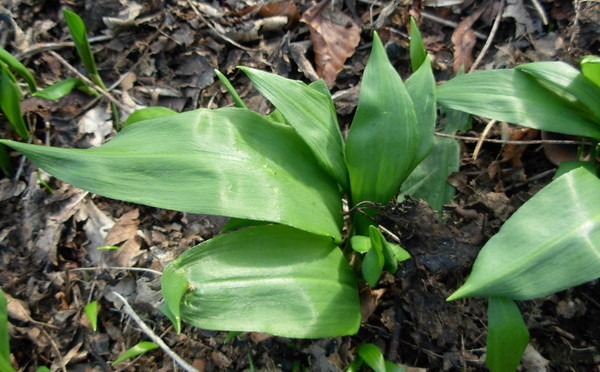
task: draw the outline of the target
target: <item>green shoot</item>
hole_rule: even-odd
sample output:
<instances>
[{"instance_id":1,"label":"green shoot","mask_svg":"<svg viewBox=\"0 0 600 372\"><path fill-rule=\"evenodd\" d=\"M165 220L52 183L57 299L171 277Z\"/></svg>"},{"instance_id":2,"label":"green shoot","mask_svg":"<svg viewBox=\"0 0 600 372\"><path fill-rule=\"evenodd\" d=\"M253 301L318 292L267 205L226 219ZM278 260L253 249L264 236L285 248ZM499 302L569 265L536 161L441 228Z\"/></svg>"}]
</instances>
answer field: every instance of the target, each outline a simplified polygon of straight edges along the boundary
<instances>
[{"instance_id":1,"label":"green shoot","mask_svg":"<svg viewBox=\"0 0 600 372\"><path fill-rule=\"evenodd\" d=\"M142 341L127 350L116 359L110 366L113 366L122 362L126 360L143 354L147 352L158 348L160 346L155 343L147 341Z\"/></svg>"},{"instance_id":2,"label":"green shoot","mask_svg":"<svg viewBox=\"0 0 600 372\"><path fill-rule=\"evenodd\" d=\"M10 72L5 64L0 61L0 98L0 108L19 137L26 141L29 138L30 134L21 112L20 103L21 94L19 89L14 80L14 76Z\"/></svg>"},{"instance_id":3,"label":"green shoot","mask_svg":"<svg viewBox=\"0 0 600 372\"><path fill-rule=\"evenodd\" d=\"M90 323L90 324L92 331L96 331L97 329L97 317L99 312L98 301L92 301L84 307L84 313Z\"/></svg>"},{"instance_id":4,"label":"green shoot","mask_svg":"<svg viewBox=\"0 0 600 372\"><path fill-rule=\"evenodd\" d=\"M32 94L37 91L37 85L34 77L28 69L11 54L7 51L4 48L0 47L0 61L5 63L9 67L20 75L26 82Z\"/></svg>"}]
</instances>

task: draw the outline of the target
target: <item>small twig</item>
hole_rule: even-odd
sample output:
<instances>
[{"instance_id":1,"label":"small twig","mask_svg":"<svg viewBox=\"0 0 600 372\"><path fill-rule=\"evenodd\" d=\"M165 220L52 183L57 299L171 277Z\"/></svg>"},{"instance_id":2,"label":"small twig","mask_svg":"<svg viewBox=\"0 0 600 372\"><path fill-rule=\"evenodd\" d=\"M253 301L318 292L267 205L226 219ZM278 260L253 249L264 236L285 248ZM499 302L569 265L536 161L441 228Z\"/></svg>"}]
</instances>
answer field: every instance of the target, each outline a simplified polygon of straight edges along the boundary
<instances>
[{"instance_id":1,"label":"small twig","mask_svg":"<svg viewBox=\"0 0 600 372\"><path fill-rule=\"evenodd\" d=\"M472 137L448 134L436 132L434 134L441 137L451 138L461 140L473 142L477 142L481 140L485 142L504 144L528 145L535 144L554 144L577 145L592 145L592 143L584 141L564 140L533 140L513 141L509 140L489 139L483 139L476 137Z\"/></svg>"},{"instance_id":2,"label":"small twig","mask_svg":"<svg viewBox=\"0 0 600 372\"><path fill-rule=\"evenodd\" d=\"M21 53L17 54L17 58L20 60L25 58L42 52L70 47L74 47L76 45L71 40L66 42L61 42L41 43L33 44L30 48L26 50ZM110 40L114 37L113 36L107 35L101 35L99 36L91 37L88 39L90 43L93 43Z\"/></svg>"},{"instance_id":3,"label":"small twig","mask_svg":"<svg viewBox=\"0 0 600 372\"><path fill-rule=\"evenodd\" d=\"M487 124L482 133L478 142L477 143L472 156L473 160L476 160L478 156L480 150L483 144L483 143L489 132L492 128L497 122L496 120L492 120L487 123Z\"/></svg>"},{"instance_id":4,"label":"small twig","mask_svg":"<svg viewBox=\"0 0 600 372\"><path fill-rule=\"evenodd\" d=\"M388 229L381 225L378 225L379 230L380 230L392 238L396 243L401 244L401 240L400 239L397 235L393 233Z\"/></svg>"},{"instance_id":5,"label":"small twig","mask_svg":"<svg viewBox=\"0 0 600 372\"><path fill-rule=\"evenodd\" d=\"M39 328L42 333L49 341L51 345L57 356L59 366L63 372L67 372L66 366L64 360L64 359L60 351L60 349L57 343L54 339L47 331L42 328Z\"/></svg>"},{"instance_id":6,"label":"small twig","mask_svg":"<svg viewBox=\"0 0 600 372\"><path fill-rule=\"evenodd\" d=\"M178 364L185 370L189 372L199 372L198 370L189 364L178 355L157 335L149 328L137 314L123 296L115 291L111 292L123 303L123 307L125 311L138 325L147 336L155 343L159 345L164 352L168 355Z\"/></svg>"},{"instance_id":7,"label":"small twig","mask_svg":"<svg viewBox=\"0 0 600 372\"><path fill-rule=\"evenodd\" d=\"M502 18L504 7L504 0L501 0L499 9L495 19L491 30L482 49L477 57L475 61L470 68L468 72L473 72L480 63L490 47L492 43L499 26L500 22Z\"/></svg>"},{"instance_id":8,"label":"small twig","mask_svg":"<svg viewBox=\"0 0 600 372\"><path fill-rule=\"evenodd\" d=\"M425 11L421 11L420 15L425 18L439 23L449 27L455 28L459 25L457 23L434 15ZM489 37L488 36L478 31L473 32L477 38L485 40Z\"/></svg>"},{"instance_id":9,"label":"small twig","mask_svg":"<svg viewBox=\"0 0 600 372\"><path fill-rule=\"evenodd\" d=\"M553 168L528 178L523 182L511 184L504 189L505 192L525 185L533 181L535 181L544 178L553 174L556 172L556 168Z\"/></svg>"},{"instance_id":10,"label":"small twig","mask_svg":"<svg viewBox=\"0 0 600 372\"><path fill-rule=\"evenodd\" d=\"M248 51L256 51L256 49L250 48L242 45L225 35L218 31L202 14L192 2L191 0L188 0L188 4L194 12L216 35L235 46L243 50Z\"/></svg>"},{"instance_id":11,"label":"small twig","mask_svg":"<svg viewBox=\"0 0 600 372\"><path fill-rule=\"evenodd\" d=\"M545 11L543 7L539 2L538 0L531 0L536 10L542 19L542 21L544 25L548 25L549 21Z\"/></svg>"},{"instance_id":12,"label":"small twig","mask_svg":"<svg viewBox=\"0 0 600 372\"><path fill-rule=\"evenodd\" d=\"M110 270L115 270L134 271L138 271L147 272L160 276L162 276L162 272L155 270L146 268L134 267L87 267L83 268L76 268L67 270L70 272L79 271L87 271Z\"/></svg>"},{"instance_id":13,"label":"small twig","mask_svg":"<svg viewBox=\"0 0 600 372\"><path fill-rule=\"evenodd\" d=\"M108 92L94 83L70 64L70 63L57 53L52 50L48 52L59 61L64 66L92 88L108 99L109 101L119 107L122 111L127 111L127 108L126 108Z\"/></svg>"}]
</instances>

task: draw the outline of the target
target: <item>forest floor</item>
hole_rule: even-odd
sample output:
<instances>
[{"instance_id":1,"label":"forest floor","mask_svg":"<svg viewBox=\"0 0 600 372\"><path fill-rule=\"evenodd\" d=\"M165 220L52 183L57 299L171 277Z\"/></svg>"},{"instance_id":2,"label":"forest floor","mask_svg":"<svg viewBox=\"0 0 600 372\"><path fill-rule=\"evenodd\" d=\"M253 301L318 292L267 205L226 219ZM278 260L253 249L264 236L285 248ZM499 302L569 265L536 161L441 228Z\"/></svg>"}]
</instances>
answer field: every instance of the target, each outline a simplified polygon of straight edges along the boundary
<instances>
[{"instance_id":1,"label":"forest floor","mask_svg":"<svg viewBox=\"0 0 600 372\"><path fill-rule=\"evenodd\" d=\"M410 200L386 207L379 217L379 223L402 238L402 243L413 256L395 275L385 274L375 289L362 291L363 325L355 336L303 341L247 332L229 339L227 332L201 330L187 325L178 336L156 306L161 302L159 277L155 273L127 268L162 269L181 252L217 234L227 219L220 217L190 214L126 203L92 195L47 175L17 153L10 154L16 170L13 178L0 178L0 285L9 300L10 337L13 366L29 372L44 364L54 371L170 371L178 368L160 348L113 367L109 366L124 350L147 338L125 312L112 291L122 294L146 323L180 356L200 371L343 371L356 355L356 348L365 343L377 344L387 360L404 365L411 371L485 371L486 305L482 298L445 302L445 298L463 282L480 248L515 210L550 181L556 168L554 152L540 145L510 145L479 140L489 121L474 117L471 129L460 134L475 140L462 140L460 169L449 180L458 189L455 197L439 214L422 202ZM308 82L322 76L330 85L343 129L348 127L357 102L360 79L370 49L373 30L378 31L395 66L405 79L410 73L407 32L410 15L417 17L438 81L452 79L461 63L468 69L508 68L524 62L559 60L576 65L580 56L599 53L600 7L599 1L527 0L336 1L316 9L314 2L284 1L265 5L259 1L230 1L156 0L138 3L128 0L9 0L0 4L0 45L22 60L43 87L75 75L70 66L84 72L70 39L61 10L70 9L81 15L86 24L101 74L124 112L144 106L161 105L177 111L232 106L233 102L214 74L215 67L227 75L249 107L263 114L271 108L235 66L249 66ZM596 281L540 299L518 303L532 337L522 364L525 371L600 371L600 283ZM21 104L36 143L83 148L98 146L113 135L107 102L74 92L56 102L27 97ZM488 139L539 139L538 132L499 122L486 135ZM93 299L100 303L98 331L92 332L82 308ZM310 37L315 28L321 30L324 38L341 46L332 53ZM96 247L119 244L119 251L98 251ZM0 138L15 138L4 124ZM348 40L360 38L357 48Z\"/></svg>"}]
</instances>

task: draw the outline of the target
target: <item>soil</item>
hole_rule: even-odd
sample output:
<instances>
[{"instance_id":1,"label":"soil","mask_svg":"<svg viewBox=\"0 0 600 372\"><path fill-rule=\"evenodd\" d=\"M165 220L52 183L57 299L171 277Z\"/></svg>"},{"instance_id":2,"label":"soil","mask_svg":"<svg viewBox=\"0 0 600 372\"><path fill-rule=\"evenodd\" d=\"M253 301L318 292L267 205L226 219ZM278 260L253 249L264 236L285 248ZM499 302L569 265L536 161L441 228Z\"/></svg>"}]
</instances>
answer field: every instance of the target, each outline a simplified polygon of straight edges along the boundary
<instances>
[{"instance_id":1,"label":"soil","mask_svg":"<svg viewBox=\"0 0 600 372\"><path fill-rule=\"evenodd\" d=\"M404 262L395 275L384 274L375 289L362 288L363 326L355 336L315 340L286 339L252 332L236 335L185 326L178 336L156 306L161 302L159 277L155 272L131 269L142 268L160 271L181 252L217 234L227 219L219 216L195 215L126 203L88 194L42 172L18 154L11 154L16 175L0 178L0 286L8 296L12 363L20 370L31 371L42 365L61 371L149 370L166 371L179 369L160 348L113 367L109 363L145 337L111 292L122 293L147 325L181 357L200 371L342 371L355 357L357 347L367 342L379 346L387 360L404 365L411 371L485 371L486 300L470 299L448 302L444 299L463 282L480 248L517 208L549 182L556 167L540 145L505 146L484 141L474 160L475 142L465 141L461 143L461 168L449 180L458 189L455 198L440 211L433 211L425 202L409 198L382 207L378 222L399 238L414 259ZM455 60L470 66L481 53L488 36L492 42L476 69L503 68L530 61L559 60L575 63L581 55L599 53L600 3L579 1L475 1L337 1L326 5L330 19L355 22L360 40L356 48L340 30L340 72L320 68L318 44L301 18L315 3L302 1L282 2L261 9L262 1L227 1L153 0L140 5L130 1L10 0L0 5L0 45L22 60L43 87L75 75L58 57L83 72L62 17L63 8L80 13L87 26L100 72L115 98L127 109L158 104L178 111L234 105L212 69L216 68L226 74L250 108L265 114L271 108L234 66L245 65L310 82L319 73L328 80L345 130L356 106L359 79L367 59L373 30L378 31L395 66L404 78L409 74L407 27L410 14L417 18L439 82L453 77ZM600 284L597 280L544 298L518 303L532 337L521 368L528 371L600 371ZM112 136L106 101L75 92L56 102L27 97L21 104L36 143L79 148L95 147ZM100 303L98 331L93 332L81 309L93 299ZM494 126L487 138L501 138L503 134L522 136L515 125ZM479 138L488 122L474 117L472 128L460 135ZM95 247L120 244L119 251L99 251ZM2 138L16 138L4 125L0 132ZM503 15L495 31L492 26L499 10ZM540 136L531 131L528 139Z\"/></svg>"}]
</instances>

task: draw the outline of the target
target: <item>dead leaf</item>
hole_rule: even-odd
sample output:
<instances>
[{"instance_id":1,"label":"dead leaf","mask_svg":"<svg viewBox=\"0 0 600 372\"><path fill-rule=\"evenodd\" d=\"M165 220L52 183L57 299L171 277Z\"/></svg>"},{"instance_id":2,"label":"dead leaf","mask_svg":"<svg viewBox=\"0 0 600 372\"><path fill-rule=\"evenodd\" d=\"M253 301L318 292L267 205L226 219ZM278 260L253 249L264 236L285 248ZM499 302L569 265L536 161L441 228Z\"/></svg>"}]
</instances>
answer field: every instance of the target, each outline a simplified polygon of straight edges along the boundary
<instances>
[{"instance_id":1,"label":"dead leaf","mask_svg":"<svg viewBox=\"0 0 600 372\"><path fill-rule=\"evenodd\" d=\"M112 258L118 266L131 266L132 259L139 255L141 246L141 239L138 235L139 217L139 209L135 209L124 214L112 227L109 231L105 239L104 244L109 246L120 245L119 249L113 252Z\"/></svg>"},{"instance_id":2,"label":"dead leaf","mask_svg":"<svg viewBox=\"0 0 600 372\"><path fill-rule=\"evenodd\" d=\"M502 154L501 163L510 162L513 167L518 168L522 168L523 166L522 156L524 152L527 148L527 145L507 144L509 145L505 145ZM538 135L538 131L534 129L528 128L516 128L513 129L509 139L511 141L517 141L522 140L526 141L535 139Z\"/></svg>"},{"instance_id":3,"label":"dead leaf","mask_svg":"<svg viewBox=\"0 0 600 372\"><path fill-rule=\"evenodd\" d=\"M103 213L91 200L86 200L74 218L78 221L86 221L83 227L88 241L87 247L90 263L93 266L101 266L105 257L100 250L95 249L103 245L108 232L115 223L112 218Z\"/></svg>"},{"instance_id":4,"label":"dead leaf","mask_svg":"<svg viewBox=\"0 0 600 372\"><path fill-rule=\"evenodd\" d=\"M460 70L461 66L464 66L464 70L468 71L473 62L472 51L476 43L476 38L474 30L472 28L473 25L481 15L484 9L482 8L468 16L459 23L452 35L451 39L454 46L454 62L453 67L455 75Z\"/></svg>"},{"instance_id":5,"label":"dead leaf","mask_svg":"<svg viewBox=\"0 0 600 372\"><path fill-rule=\"evenodd\" d=\"M564 161L574 161L579 160L578 145L566 144L545 143L542 145L544 153L548 160L554 164L557 165ZM544 140L577 140L578 138L574 136L570 136L562 134L541 131L541 138Z\"/></svg>"},{"instance_id":6,"label":"dead leaf","mask_svg":"<svg viewBox=\"0 0 600 372\"><path fill-rule=\"evenodd\" d=\"M366 322L371 316L374 312L378 305L381 298L385 292L385 288L379 289L374 290L370 288L366 288L360 292L360 303L362 318L362 323Z\"/></svg>"},{"instance_id":7,"label":"dead leaf","mask_svg":"<svg viewBox=\"0 0 600 372\"><path fill-rule=\"evenodd\" d=\"M285 16L288 18L287 27L295 23L299 20L299 12L298 8L294 3L287 1L279 1L277 2L271 2L266 4L259 9L258 15L262 17Z\"/></svg>"},{"instance_id":8,"label":"dead leaf","mask_svg":"<svg viewBox=\"0 0 600 372\"><path fill-rule=\"evenodd\" d=\"M360 28L353 19L340 11L332 9L329 5L330 0L325 0L305 11L300 20L308 25L315 55L316 70L318 75L324 80L329 87L332 86L346 59L353 55L356 47L360 41Z\"/></svg>"}]
</instances>

